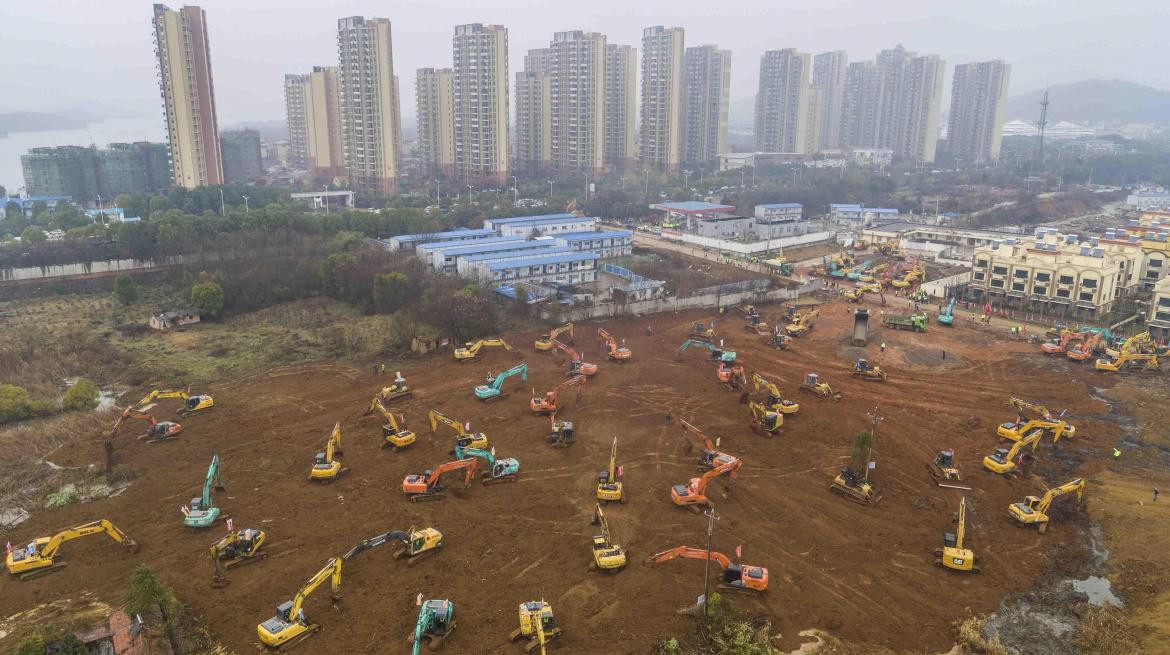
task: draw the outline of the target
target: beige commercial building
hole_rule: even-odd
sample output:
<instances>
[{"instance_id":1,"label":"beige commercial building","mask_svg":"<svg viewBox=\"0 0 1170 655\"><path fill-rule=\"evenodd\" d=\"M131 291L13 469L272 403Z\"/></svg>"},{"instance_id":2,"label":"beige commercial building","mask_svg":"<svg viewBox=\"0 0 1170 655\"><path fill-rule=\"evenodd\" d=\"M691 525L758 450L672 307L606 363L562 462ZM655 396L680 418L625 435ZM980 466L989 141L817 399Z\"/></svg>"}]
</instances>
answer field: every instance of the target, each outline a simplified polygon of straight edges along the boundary
<instances>
[{"instance_id":1,"label":"beige commercial building","mask_svg":"<svg viewBox=\"0 0 1170 655\"><path fill-rule=\"evenodd\" d=\"M842 106L848 67L848 56L844 50L824 52L813 57L812 70L810 81L812 86L821 90L821 96L815 100L811 123L816 125L815 147L809 152L838 149L841 145Z\"/></svg>"},{"instance_id":2,"label":"beige commercial building","mask_svg":"<svg viewBox=\"0 0 1170 655\"><path fill-rule=\"evenodd\" d=\"M684 79L683 162L698 164L713 164L719 155L727 152L727 131L730 91L731 51L717 48L714 44L686 48L684 59Z\"/></svg>"},{"instance_id":3,"label":"beige commercial building","mask_svg":"<svg viewBox=\"0 0 1170 655\"><path fill-rule=\"evenodd\" d=\"M516 74L515 93L516 118L515 169L518 174L532 176L544 174L551 169L551 76L544 72L524 70Z\"/></svg>"},{"instance_id":4,"label":"beige commercial building","mask_svg":"<svg viewBox=\"0 0 1170 655\"><path fill-rule=\"evenodd\" d=\"M607 166L622 168L628 167L637 156L637 79L638 75L637 50L631 46L606 43L604 135L604 161Z\"/></svg>"},{"instance_id":5,"label":"beige commercial building","mask_svg":"<svg viewBox=\"0 0 1170 655\"><path fill-rule=\"evenodd\" d=\"M430 176L452 177L455 173L454 120L454 90L452 69L419 68L416 73L416 100L417 134L420 154Z\"/></svg>"},{"instance_id":6,"label":"beige commercial building","mask_svg":"<svg viewBox=\"0 0 1170 655\"><path fill-rule=\"evenodd\" d=\"M998 160L1001 148L1005 106L1008 95L1011 68L1002 60L957 65L954 72L947 140L952 155L960 161L980 163Z\"/></svg>"},{"instance_id":7,"label":"beige commercial building","mask_svg":"<svg viewBox=\"0 0 1170 655\"><path fill-rule=\"evenodd\" d=\"M474 23L455 26L453 41L454 138L456 175L464 180L504 184L509 174L509 108L508 35L505 26Z\"/></svg>"},{"instance_id":8,"label":"beige commercial building","mask_svg":"<svg viewBox=\"0 0 1170 655\"><path fill-rule=\"evenodd\" d=\"M805 153L808 140L807 135L811 60L810 55L790 48L765 52L761 58L758 89L756 98L755 119L756 150L763 152Z\"/></svg>"},{"instance_id":9,"label":"beige commercial building","mask_svg":"<svg viewBox=\"0 0 1170 655\"><path fill-rule=\"evenodd\" d=\"M313 178L337 181L346 176L343 149L337 67L315 67L311 74L289 74L285 76L286 115L289 134L290 161L295 165L307 169Z\"/></svg>"},{"instance_id":10,"label":"beige commercial building","mask_svg":"<svg viewBox=\"0 0 1170 655\"><path fill-rule=\"evenodd\" d=\"M1170 341L1170 277L1161 279L1154 287L1147 318L1147 326L1152 336L1164 344Z\"/></svg>"},{"instance_id":11,"label":"beige commercial building","mask_svg":"<svg viewBox=\"0 0 1170 655\"><path fill-rule=\"evenodd\" d=\"M670 171L677 169L682 156L683 88L684 29L680 27L667 28L660 25L643 29L642 57L641 122L640 127L639 156L643 165Z\"/></svg>"},{"instance_id":12,"label":"beige commercial building","mask_svg":"<svg viewBox=\"0 0 1170 655\"><path fill-rule=\"evenodd\" d=\"M398 86L394 73L391 25L389 19L355 16L338 20L339 88L343 149L346 168L352 189L388 194L396 192L400 170L400 151L401 137Z\"/></svg>"},{"instance_id":13,"label":"beige commercial building","mask_svg":"<svg viewBox=\"0 0 1170 655\"><path fill-rule=\"evenodd\" d=\"M174 11L162 4L154 4L153 9L157 69L165 112L175 185L190 189L200 186L222 184L224 179L214 95L206 15L199 6L187 6Z\"/></svg>"}]
</instances>

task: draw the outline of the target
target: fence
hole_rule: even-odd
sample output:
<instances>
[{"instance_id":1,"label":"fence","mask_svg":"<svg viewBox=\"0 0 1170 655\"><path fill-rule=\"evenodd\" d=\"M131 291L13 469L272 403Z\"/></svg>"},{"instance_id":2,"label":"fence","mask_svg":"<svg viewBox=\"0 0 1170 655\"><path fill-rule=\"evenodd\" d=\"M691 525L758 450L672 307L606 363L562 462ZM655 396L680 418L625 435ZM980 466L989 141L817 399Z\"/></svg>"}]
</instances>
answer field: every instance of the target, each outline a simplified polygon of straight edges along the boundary
<instances>
[{"instance_id":1,"label":"fence","mask_svg":"<svg viewBox=\"0 0 1170 655\"><path fill-rule=\"evenodd\" d=\"M798 236L784 237L747 243L715 238L668 230L663 230L661 237L673 241L686 243L715 250L747 256L768 251L836 240L837 232L813 232Z\"/></svg>"},{"instance_id":2,"label":"fence","mask_svg":"<svg viewBox=\"0 0 1170 655\"><path fill-rule=\"evenodd\" d=\"M819 291L824 287L823 280L814 279L794 289L777 289L740 291L728 294L710 293L682 297L676 296L624 303L602 303L587 307L577 307L561 312L558 318L565 321L582 321L624 315L642 315L701 308L710 308L736 305L746 302L759 303L788 301ZM549 318L547 313L544 318Z\"/></svg>"},{"instance_id":3,"label":"fence","mask_svg":"<svg viewBox=\"0 0 1170 655\"><path fill-rule=\"evenodd\" d=\"M765 290L771 286L772 280L765 278L759 278L740 282L729 283L698 289L687 294L688 296L703 295L725 295L735 293Z\"/></svg>"},{"instance_id":4,"label":"fence","mask_svg":"<svg viewBox=\"0 0 1170 655\"><path fill-rule=\"evenodd\" d=\"M935 280L928 281L921 284L920 288L933 297L946 297L950 295L949 291L954 287L965 285L970 280L970 271L963 272Z\"/></svg>"}]
</instances>

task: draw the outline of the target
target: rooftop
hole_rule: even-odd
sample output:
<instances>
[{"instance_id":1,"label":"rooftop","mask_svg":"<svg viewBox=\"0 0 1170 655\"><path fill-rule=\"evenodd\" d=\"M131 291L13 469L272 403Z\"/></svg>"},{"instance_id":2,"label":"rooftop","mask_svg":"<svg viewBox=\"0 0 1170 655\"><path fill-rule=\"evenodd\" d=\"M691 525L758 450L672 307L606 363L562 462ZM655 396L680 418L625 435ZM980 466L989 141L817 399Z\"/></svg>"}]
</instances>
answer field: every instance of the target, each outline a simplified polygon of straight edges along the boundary
<instances>
[{"instance_id":1,"label":"rooftop","mask_svg":"<svg viewBox=\"0 0 1170 655\"><path fill-rule=\"evenodd\" d=\"M673 212L692 213L696 213L726 211L735 211L735 206L721 205L706 202L694 201L680 201L678 202L667 202L650 205L651 209Z\"/></svg>"},{"instance_id":2,"label":"rooftop","mask_svg":"<svg viewBox=\"0 0 1170 655\"><path fill-rule=\"evenodd\" d=\"M758 205L757 208L772 209L802 209L803 205L799 203L776 203L772 204L766 204Z\"/></svg>"},{"instance_id":3,"label":"rooftop","mask_svg":"<svg viewBox=\"0 0 1170 655\"><path fill-rule=\"evenodd\" d=\"M461 258L467 262L474 262L498 260L503 260L507 258L515 258L519 257L530 258L554 254L559 254L572 252L568 247L551 244L548 242L542 242L541 245L525 251L486 253L471 255Z\"/></svg>"},{"instance_id":4,"label":"rooftop","mask_svg":"<svg viewBox=\"0 0 1170 655\"><path fill-rule=\"evenodd\" d=\"M432 243L420 244L415 249L426 252L432 252L440 250L470 246L518 242L526 240L523 236L515 236L501 237L497 236L477 239L465 239L442 241Z\"/></svg>"},{"instance_id":5,"label":"rooftop","mask_svg":"<svg viewBox=\"0 0 1170 655\"><path fill-rule=\"evenodd\" d=\"M501 270L529 266L566 263L580 261L591 261L599 259L599 256L593 253L579 252L581 253L571 253L540 257L534 257L526 259L514 260L488 264L487 266L489 270Z\"/></svg>"},{"instance_id":6,"label":"rooftop","mask_svg":"<svg viewBox=\"0 0 1170 655\"><path fill-rule=\"evenodd\" d=\"M570 213L560 213L556 214L485 219L494 226L518 224L540 224L562 222L578 220L596 220L592 218L580 216Z\"/></svg>"},{"instance_id":7,"label":"rooftop","mask_svg":"<svg viewBox=\"0 0 1170 655\"><path fill-rule=\"evenodd\" d=\"M749 220L749 217L742 216L731 214L721 214L723 213L712 216L699 217L695 220L707 222L717 222L741 220Z\"/></svg>"},{"instance_id":8,"label":"rooftop","mask_svg":"<svg viewBox=\"0 0 1170 655\"><path fill-rule=\"evenodd\" d=\"M502 251L530 249L550 245L556 245L552 240L548 239L531 240L517 239L499 242L491 239L484 239L482 244L471 243L452 247L443 247L427 249L426 252L441 254L446 257L464 255L469 255Z\"/></svg>"},{"instance_id":9,"label":"rooftop","mask_svg":"<svg viewBox=\"0 0 1170 655\"><path fill-rule=\"evenodd\" d=\"M608 230L604 231L590 231L570 232L555 234L555 238L561 239L565 239L569 241L586 240L597 238L609 238L632 237L633 232L626 230Z\"/></svg>"},{"instance_id":10,"label":"rooftop","mask_svg":"<svg viewBox=\"0 0 1170 655\"><path fill-rule=\"evenodd\" d=\"M429 240L434 240L461 237L472 237L478 235L491 235L496 234L494 230L486 228L472 229L463 228L454 230L437 232L400 235L390 238L403 242L411 242Z\"/></svg>"}]
</instances>

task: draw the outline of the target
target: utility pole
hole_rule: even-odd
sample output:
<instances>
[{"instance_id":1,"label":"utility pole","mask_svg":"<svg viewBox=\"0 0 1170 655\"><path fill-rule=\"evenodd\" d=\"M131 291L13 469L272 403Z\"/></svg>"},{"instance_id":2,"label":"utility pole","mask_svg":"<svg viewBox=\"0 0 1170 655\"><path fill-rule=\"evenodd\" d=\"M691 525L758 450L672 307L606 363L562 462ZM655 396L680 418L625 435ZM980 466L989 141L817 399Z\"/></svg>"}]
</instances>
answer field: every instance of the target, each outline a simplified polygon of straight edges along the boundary
<instances>
[{"instance_id":1,"label":"utility pole","mask_svg":"<svg viewBox=\"0 0 1170 655\"><path fill-rule=\"evenodd\" d=\"M1047 122L1047 111L1049 104L1049 96L1047 88L1040 103L1041 109L1040 117L1036 124L1037 128L1037 158L1041 171L1043 171L1044 155L1044 135Z\"/></svg>"},{"instance_id":2,"label":"utility pole","mask_svg":"<svg viewBox=\"0 0 1170 655\"><path fill-rule=\"evenodd\" d=\"M870 458L876 439L876 427L879 421L883 420L878 411L876 405L868 415L871 421L870 440L870 445L865 454L865 460L864 464L865 468L864 480L868 483L868 477L870 469Z\"/></svg>"},{"instance_id":3,"label":"utility pole","mask_svg":"<svg viewBox=\"0 0 1170 655\"><path fill-rule=\"evenodd\" d=\"M245 195L241 196L245 203L245 208L246 214L251 212L250 211L249 202L249 197Z\"/></svg>"},{"instance_id":4,"label":"utility pole","mask_svg":"<svg viewBox=\"0 0 1170 655\"><path fill-rule=\"evenodd\" d=\"M325 208L325 212L328 216L329 212L329 207L328 196L326 195L328 191L328 185L323 185L323 193L322 198L324 202Z\"/></svg>"},{"instance_id":5,"label":"utility pole","mask_svg":"<svg viewBox=\"0 0 1170 655\"><path fill-rule=\"evenodd\" d=\"M223 189L222 187L219 189L219 193L221 201L221 216L224 216L226 214Z\"/></svg>"},{"instance_id":6,"label":"utility pole","mask_svg":"<svg viewBox=\"0 0 1170 655\"><path fill-rule=\"evenodd\" d=\"M712 550L711 545L714 523L717 518L713 505L706 514L708 518L706 552L706 556L704 570L704 577L702 603L704 615L706 614L706 608L709 597L709 570Z\"/></svg>"}]
</instances>

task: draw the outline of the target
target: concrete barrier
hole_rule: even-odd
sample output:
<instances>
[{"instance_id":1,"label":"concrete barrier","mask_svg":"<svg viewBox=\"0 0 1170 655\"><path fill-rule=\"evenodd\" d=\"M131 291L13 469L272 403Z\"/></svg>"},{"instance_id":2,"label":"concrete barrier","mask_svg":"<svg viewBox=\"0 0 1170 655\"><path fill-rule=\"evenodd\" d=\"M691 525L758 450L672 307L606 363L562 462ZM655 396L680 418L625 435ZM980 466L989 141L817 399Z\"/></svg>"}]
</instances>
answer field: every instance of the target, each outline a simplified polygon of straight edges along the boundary
<instances>
[{"instance_id":1,"label":"concrete barrier","mask_svg":"<svg viewBox=\"0 0 1170 655\"><path fill-rule=\"evenodd\" d=\"M703 294L680 297L676 296L626 303L601 303L587 307L576 307L558 314L559 319L565 321L580 321L618 316L631 316L703 308L727 307L745 303L756 303L783 302L816 292L823 288L823 281L817 279L795 289L772 289L765 291L748 291L726 294ZM544 311L543 318L549 318L549 314Z\"/></svg>"}]
</instances>

